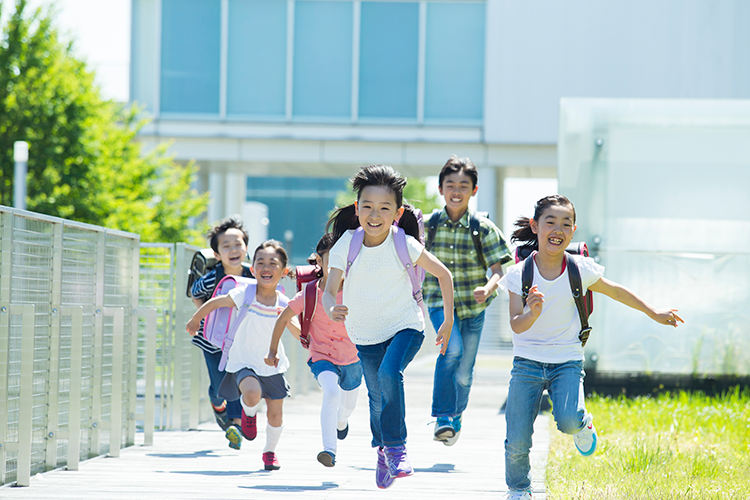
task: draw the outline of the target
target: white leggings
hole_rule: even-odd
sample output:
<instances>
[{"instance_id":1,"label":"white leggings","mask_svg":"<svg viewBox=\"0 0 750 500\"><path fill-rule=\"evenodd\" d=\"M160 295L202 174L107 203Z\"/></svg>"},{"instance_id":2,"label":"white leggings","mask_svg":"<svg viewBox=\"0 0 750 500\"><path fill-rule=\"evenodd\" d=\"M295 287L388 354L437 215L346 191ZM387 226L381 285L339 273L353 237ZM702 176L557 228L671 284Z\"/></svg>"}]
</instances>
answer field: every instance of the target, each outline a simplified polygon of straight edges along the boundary
<instances>
[{"instance_id":1,"label":"white leggings","mask_svg":"<svg viewBox=\"0 0 750 500\"><path fill-rule=\"evenodd\" d=\"M347 391L340 389L338 384L339 378L337 374L330 371L322 371L317 378L319 384L323 390L323 399L321 411L321 425L323 446L325 451L329 451L335 453L337 449L337 429L340 423L342 430L345 426L356 405L359 389L358 387L352 390Z\"/></svg>"}]
</instances>

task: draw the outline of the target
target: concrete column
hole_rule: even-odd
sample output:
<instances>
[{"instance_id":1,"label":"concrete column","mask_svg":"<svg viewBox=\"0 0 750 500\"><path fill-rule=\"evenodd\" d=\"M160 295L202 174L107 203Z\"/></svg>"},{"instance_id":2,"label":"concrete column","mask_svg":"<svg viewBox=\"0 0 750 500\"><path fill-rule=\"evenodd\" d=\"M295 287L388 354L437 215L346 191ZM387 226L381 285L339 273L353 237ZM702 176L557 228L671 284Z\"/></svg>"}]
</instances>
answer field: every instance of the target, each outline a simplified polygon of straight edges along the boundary
<instances>
[{"instance_id":1,"label":"concrete column","mask_svg":"<svg viewBox=\"0 0 750 500\"><path fill-rule=\"evenodd\" d=\"M496 221L497 201L498 192L496 188L496 177L497 169L493 167L482 167L478 169L478 184L479 188L476 195L477 205L477 210L488 213L491 220ZM502 191L499 191L499 195L502 196Z\"/></svg>"},{"instance_id":2,"label":"concrete column","mask_svg":"<svg viewBox=\"0 0 750 500\"><path fill-rule=\"evenodd\" d=\"M214 224L225 216L225 186L226 178L225 173L212 171L208 175L208 190L210 193L210 200L208 210L208 220L209 224Z\"/></svg>"},{"instance_id":3,"label":"concrete column","mask_svg":"<svg viewBox=\"0 0 750 500\"><path fill-rule=\"evenodd\" d=\"M226 173L225 180L224 215L225 217L242 214L246 196L246 175L237 173Z\"/></svg>"}]
</instances>

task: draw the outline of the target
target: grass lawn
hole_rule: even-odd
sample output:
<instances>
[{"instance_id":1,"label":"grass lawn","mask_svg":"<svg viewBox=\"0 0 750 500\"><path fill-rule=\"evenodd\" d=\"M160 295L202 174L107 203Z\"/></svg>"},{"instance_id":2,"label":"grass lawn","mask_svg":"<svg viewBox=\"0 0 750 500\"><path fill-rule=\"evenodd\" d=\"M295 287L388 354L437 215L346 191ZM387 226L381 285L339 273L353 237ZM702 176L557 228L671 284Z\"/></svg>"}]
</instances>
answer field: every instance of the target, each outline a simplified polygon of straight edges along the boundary
<instances>
[{"instance_id":1,"label":"grass lawn","mask_svg":"<svg viewBox=\"0 0 750 500\"><path fill-rule=\"evenodd\" d=\"M597 452L592 457L581 457L576 450L571 437L556 430L553 420L546 478L548 500L651 499L709 500L714 499L750 499L750 390L734 390L723 396L710 397L700 394L681 393L631 399L595 397L587 399L587 409L593 414L598 436Z\"/></svg>"}]
</instances>

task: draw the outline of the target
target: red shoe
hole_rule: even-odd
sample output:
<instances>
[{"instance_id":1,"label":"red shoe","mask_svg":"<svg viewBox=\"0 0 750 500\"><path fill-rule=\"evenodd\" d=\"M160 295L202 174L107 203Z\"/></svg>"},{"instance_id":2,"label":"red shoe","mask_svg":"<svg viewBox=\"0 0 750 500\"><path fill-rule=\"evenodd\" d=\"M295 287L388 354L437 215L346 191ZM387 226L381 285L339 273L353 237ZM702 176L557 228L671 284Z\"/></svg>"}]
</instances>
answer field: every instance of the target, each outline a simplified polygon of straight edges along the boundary
<instances>
[{"instance_id":1,"label":"red shoe","mask_svg":"<svg viewBox=\"0 0 750 500\"><path fill-rule=\"evenodd\" d=\"M255 439L257 435L257 413L255 416L249 417L245 414L244 407L241 414L241 424L240 429L242 433L244 438L251 441Z\"/></svg>"},{"instance_id":2,"label":"red shoe","mask_svg":"<svg viewBox=\"0 0 750 500\"><path fill-rule=\"evenodd\" d=\"M279 470L280 466L279 462L274 452L267 452L262 455L265 470L269 471L274 470Z\"/></svg>"}]
</instances>

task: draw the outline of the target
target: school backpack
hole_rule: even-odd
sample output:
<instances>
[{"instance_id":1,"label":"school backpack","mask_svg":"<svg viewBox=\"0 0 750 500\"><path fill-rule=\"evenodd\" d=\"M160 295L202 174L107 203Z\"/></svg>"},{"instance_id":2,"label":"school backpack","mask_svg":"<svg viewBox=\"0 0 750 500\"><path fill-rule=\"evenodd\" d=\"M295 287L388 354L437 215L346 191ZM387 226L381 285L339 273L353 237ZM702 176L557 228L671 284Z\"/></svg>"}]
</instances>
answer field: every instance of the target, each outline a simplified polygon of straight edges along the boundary
<instances>
[{"instance_id":1,"label":"school backpack","mask_svg":"<svg viewBox=\"0 0 750 500\"><path fill-rule=\"evenodd\" d=\"M403 229L399 227L396 220L391 228L397 255L400 261L406 270L412 284L412 296L419 306L423 308L422 289L422 283L425 277L425 270L419 266L412 264L406 243L406 235ZM350 268L360 251L363 244L364 236L364 229L360 226L355 231L349 246L345 273L345 277L347 276ZM419 228L419 241L424 244L424 224L422 212L418 209L413 209Z\"/></svg>"},{"instance_id":2,"label":"school backpack","mask_svg":"<svg viewBox=\"0 0 750 500\"><path fill-rule=\"evenodd\" d=\"M582 285L580 271L572 255L581 255L585 257L589 256L587 245L583 242L573 242L566 248L565 257L565 263L568 273L571 290L580 317L581 327L579 338L583 348L586 344L592 329L588 323L588 319L593 310L593 299L592 292L588 290L585 295L581 295ZM522 274L522 297L524 306L533 281L533 259L536 252L531 246L521 246L516 248L515 257L516 263L523 261Z\"/></svg>"},{"instance_id":3,"label":"school backpack","mask_svg":"<svg viewBox=\"0 0 750 500\"><path fill-rule=\"evenodd\" d=\"M245 317L255 297L257 286L256 279L230 275L223 278L216 286L212 298L228 294L230 290L239 287L244 287L245 291L242 306L238 308L238 312L234 316L232 307L221 307L209 313L204 322L204 336L212 344L222 350L222 354L219 365L219 370L223 371L226 366L229 351L233 343L237 329ZM280 307L288 306L288 300L283 294L284 289L279 285L275 290L282 292L279 298Z\"/></svg>"},{"instance_id":4,"label":"school backpack","mask_svg":"<svg viewBox=\"0 0 750 500\"><path fill-rule=\"evenodd\" d=\"M300 343L305 349L309 349L309 331L311 322L317 306L317 287L321 274L321 269L316 265L305 265L303 266L297 266L295 270L297 290L298 292L304 290L303 310L298 316L300 323Z\"/></svg>"},{"instance_id":5,"label":"school backpack","mask_svg":"<svg viewBox=\"0 0 750 500\"><path fill-rule=\"evenodd\" d=\"M489 218L488 212L475 212L469 211L469 228L472 240L479 262L484 269L489 268L483 253L480 231L480 217ZM431 215L428 222L428 231L425 243L425 247L429 252L433 246L442 209L435 209Z\"/></svg>"},{"instance_id":6,"label":"school backpack","mask_svg":"<svg viewBox=\"0 0 750 500\"><path fill-rule=\"evenodd\" d=\"M195 281L196 281L212 270L216 268L216 278L215 283L218 284L225 275L223 266L215 257L214 251L210 247L196 251L192 258L188 272L188 276L186 290L186 294L188 298L192 298L192 287ZM244 274L252 276L249 263L243 261L242 265L245 270Z\"/></svg>"}]
</instances>

